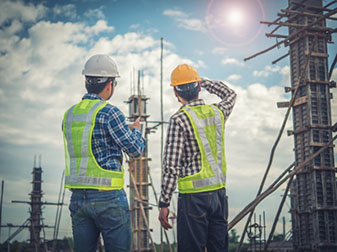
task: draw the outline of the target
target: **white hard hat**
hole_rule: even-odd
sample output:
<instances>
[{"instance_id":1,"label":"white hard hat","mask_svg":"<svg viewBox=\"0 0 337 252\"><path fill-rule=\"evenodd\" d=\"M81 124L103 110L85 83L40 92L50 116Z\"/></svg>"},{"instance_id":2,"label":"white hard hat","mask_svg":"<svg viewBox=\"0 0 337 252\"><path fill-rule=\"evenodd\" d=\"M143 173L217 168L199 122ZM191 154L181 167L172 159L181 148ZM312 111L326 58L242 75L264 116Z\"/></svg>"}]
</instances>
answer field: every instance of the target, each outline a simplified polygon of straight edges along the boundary
<instances>
[{"instance_id":1,"label":"white hard hat","mask_svg":"<svg viewBox=\"0 0 337 252\"><path fill-rule=\"evenodd\" d=\"M110 56L101 54L97 54L89 58L85 64L83 71L82 69L82 74L86 76L103 77L120 77L118 71L117 66L115 62Z\"/></svg>"}]
</instances>

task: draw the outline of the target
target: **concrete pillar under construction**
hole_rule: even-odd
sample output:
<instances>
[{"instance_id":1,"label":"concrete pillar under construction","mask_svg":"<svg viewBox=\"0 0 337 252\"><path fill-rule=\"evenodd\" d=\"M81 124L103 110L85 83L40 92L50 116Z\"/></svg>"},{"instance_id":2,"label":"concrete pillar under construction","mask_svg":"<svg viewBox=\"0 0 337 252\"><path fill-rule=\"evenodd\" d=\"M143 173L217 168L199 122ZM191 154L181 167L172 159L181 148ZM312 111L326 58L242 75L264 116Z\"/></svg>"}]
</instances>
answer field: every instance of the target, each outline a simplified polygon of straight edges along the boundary
<instances>
[{"instance_id":1,"label":"concrete pillar under construction","mask_svg":"<svg viewBox=\"0 0 337 252\"><path fill-rule=\"evenodd\" d=\"M324 18L319 19L327 10L323 9L323 0L289 0L289 10L295 10L289 14L287 23L295 24L289 27L289 35L298 34L289 41L290 53L291 82L293 90L297 85L303 71L305 72L299 88L293 108L293 124L294 146L296 165L301 164L332 139L331 120L331 97L328 76L328 61L327 42L330 38L326 30L326 22ZM328 252L337 251L337 199L335 166L333 145L324 151L298 173L291 189L291 207L294 251L313 251ZM303 30L306 25L318 21L315 25ZM310 56L308 67L303 70L306 60ZM309 56L312 45L314 45L311 55Z\"/></svg>"}]
</instances>

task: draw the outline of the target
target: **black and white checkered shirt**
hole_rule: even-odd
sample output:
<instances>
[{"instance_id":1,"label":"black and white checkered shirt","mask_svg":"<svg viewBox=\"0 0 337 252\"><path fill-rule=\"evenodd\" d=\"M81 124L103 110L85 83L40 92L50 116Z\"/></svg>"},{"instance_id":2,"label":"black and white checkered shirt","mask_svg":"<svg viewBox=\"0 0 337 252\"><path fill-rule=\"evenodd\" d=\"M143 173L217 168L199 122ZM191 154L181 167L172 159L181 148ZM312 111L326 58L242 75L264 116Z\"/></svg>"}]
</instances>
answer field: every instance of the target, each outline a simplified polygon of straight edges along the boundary
<instances>
[{"instance_id":1,"label":"black and white checkered shirt","mask_svg":"<svg viewBox=\"0 0 337 252\"><path fill-rule=\"evenodd\" d=\"M167 132L162 169L162 183L159 207L165 207L169 206L173 192L176 188L178 177L183 177L192 175L199 172L201 169L201 156L199 148L195 138L192 126L186 114L182 111L179 110L185 106L182 106L170 119L169 127ZM221 102L215 104L223 113L225 121L229 116L234 106L236 98L236 93L221 81L213 81L206 79L202 79L201 83L201 87L207 90L209 93L214 94L221 98ZM201 98L188 102L188 106L204 105L205 103Z\"/></svg>"}]
</instances>

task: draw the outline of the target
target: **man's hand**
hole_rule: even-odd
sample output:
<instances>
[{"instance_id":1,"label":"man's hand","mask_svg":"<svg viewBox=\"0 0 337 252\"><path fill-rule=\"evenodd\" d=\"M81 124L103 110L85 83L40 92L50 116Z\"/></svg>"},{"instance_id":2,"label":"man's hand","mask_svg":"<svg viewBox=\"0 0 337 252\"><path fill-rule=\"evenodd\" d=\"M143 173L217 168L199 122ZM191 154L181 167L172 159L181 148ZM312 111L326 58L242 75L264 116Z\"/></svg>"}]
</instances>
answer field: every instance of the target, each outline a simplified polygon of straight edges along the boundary
<instances>
[{"instance_id":1,"label":"man's hand","mask_svg":"<svg viewBox=\"0 0 337 252\"><path fill-rule=\"evenodd\" d=\"M168 207L164 207L160 208L159 218L158 218L162 226L165 230L171 229L173 227L169 224L168 219L169 211Z\"/></svg>"},{"instance_id":2,"label":"man's hand","mask_svg":"<svg viewBox=\"0 0 337 252\"><path fill-rule=\"evenodd\" d=\"M141 128L140 122L141 118L142 117L138 117L133 124L129 125L130 130L132 130L134 128L142 129Z\"/></svg>"}]
</instances>

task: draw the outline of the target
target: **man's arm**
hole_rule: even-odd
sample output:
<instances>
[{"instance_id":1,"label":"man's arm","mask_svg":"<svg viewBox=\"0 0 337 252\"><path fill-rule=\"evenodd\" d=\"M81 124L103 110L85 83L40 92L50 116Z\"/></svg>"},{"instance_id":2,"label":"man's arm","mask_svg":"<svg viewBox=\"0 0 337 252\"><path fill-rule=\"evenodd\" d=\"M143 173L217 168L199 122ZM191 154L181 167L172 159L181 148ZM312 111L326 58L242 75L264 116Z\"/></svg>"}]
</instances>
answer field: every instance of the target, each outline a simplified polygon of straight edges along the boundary
<instances>
[{"instance_id":1,"label":"man's arm","mask_svg":"<svg viewBox=\"0 0 337 252\"><path fill-rule=\"evenodd\" d=\"M118 146L126 153L131 157L136 158L140 156L143 152L145 147L145 139L141 135L139 128L137 128L137 120L132 126L132 131L127 124L124 116L122 112L117 108L113 106L113 112L108 124L108 129L113 139Z\"/></svg>"},{"instance_id":2,"label":"man's arm","mask_svg":"<svg viewBox=\"0 0 337 252\"><path fill-rule=\"evenodd\" d=\"M168 221L169 210L168 207L170 203L173 193L176 188L177 182L180 172L180 161L183 151L183 143L184 141L182 128L176 120L172 117L168 128L164 152L162 175L161 195L159 201L160 213L158 218L162 225L165 230L172 228Z\"/></svg>"},{"instance_id":3,"label":"man's arm","mask_svg":"<svg viewBox=\"0 0 337 252\"><path fill-rule=\"evenodd\" d=\"M177 182L180 172L180 162L183 152L184 140L182 127L181 127L177 118L172 117L168 128L164 150L163 162L162 167L162 177L161 194L159 202L159 207L168 207L171 201L172 195L176 188Z\"/></svg>"},{"instance_id":4,"label":"man's arm","mask_svg":"<svg viewBox=\"0 0 337 252\"><path fill-rule=\"evenodd\" d=\"M206 89L209 93L214 94L221 98L221 102L214 104L223 112L225 121L228 118L232 111L236 100L236 96L237 96L234 90L230 89L226 84L221 81L215 81L203 78L201 82L201 87Z\"/></svg>"}]
</instances>

